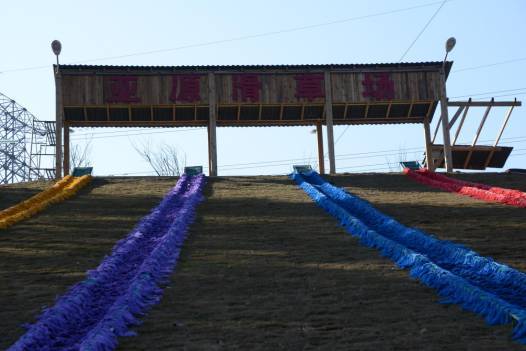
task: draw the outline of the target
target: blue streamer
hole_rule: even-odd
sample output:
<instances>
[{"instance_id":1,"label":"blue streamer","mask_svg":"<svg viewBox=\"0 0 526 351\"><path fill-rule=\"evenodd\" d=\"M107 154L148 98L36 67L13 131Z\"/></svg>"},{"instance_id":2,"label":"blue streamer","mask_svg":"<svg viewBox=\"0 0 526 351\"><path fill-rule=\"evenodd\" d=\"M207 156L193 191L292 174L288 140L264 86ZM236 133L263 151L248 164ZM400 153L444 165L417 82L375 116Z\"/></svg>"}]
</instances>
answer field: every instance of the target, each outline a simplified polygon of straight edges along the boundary
<instances>
[{"instance_id":1,"label":"blue streamer","mask_svg":"<svg viewBox=\"0 0 526 351\"><path fill-rule=\"evenodd\" d=\"M436 289L442 298L442 302L460 304L464 308L484 316L487 323L491 325L503 324L516 321L512 338L526 344L526 275L510 267L496 262L489 258L484 257L461 245L438 239L422 231L404 226L390 217L382 213L364 200L328 183L315 172L304 174L295 173L290 175L297 183L317 204L339 220L342 226L350 233L359 238L364 245L379 249L382 255L392 259L397 265L410 271L410 275L418 279L426 285Z\"/></svg>"}]
</instances>

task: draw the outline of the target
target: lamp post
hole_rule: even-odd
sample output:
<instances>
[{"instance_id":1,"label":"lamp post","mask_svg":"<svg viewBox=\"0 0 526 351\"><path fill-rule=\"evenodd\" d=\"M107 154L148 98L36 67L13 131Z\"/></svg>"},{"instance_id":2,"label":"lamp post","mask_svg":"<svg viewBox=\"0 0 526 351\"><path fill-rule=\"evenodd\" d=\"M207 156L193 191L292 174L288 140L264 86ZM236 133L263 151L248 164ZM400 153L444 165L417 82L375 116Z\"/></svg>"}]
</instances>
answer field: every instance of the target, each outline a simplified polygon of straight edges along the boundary
<instances>
[{"instance_id":1,"label":"lamp post","mask_svg":"<svg viewBox=\"0 0 526 351\"><path fill-rule=\"evenodd\" d=\"M441 110L441 119L443 135L444 152L444 156L446 172L449 173L453 172L453 161L452 157L450 136L449 129L448 109L447 104L446 79L446 63L447 57L449 53L454 47L456 43L456 39L454 37L450 37L446 42L446 54L444 58L440 72L441 88L440 98Z\"/></svg>"},{"instance_id":2,"label":"lamp post","mask_svg":"<svg viewBox=\"0 0 526 351\"><path fill-rule=\"evenodd\" d=\"M56 146L55 155L55 175L56 179L60 179L62 176L62 139L63 119L62 96L61 76L59 64L59 57L61 50L61 44L59 40L54 40L51 44L52 50L56 57L56 67L54 71L55 80L56 96L56 129L55 142Z\"/></svg>"}]
</instances>

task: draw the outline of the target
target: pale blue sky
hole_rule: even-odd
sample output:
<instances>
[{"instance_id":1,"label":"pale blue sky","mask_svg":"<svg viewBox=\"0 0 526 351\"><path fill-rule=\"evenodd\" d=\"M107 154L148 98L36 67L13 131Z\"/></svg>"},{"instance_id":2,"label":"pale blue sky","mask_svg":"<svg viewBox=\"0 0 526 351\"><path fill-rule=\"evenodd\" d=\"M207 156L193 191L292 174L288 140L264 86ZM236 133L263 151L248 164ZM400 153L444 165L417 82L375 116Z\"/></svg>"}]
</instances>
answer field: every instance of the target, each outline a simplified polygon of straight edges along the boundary
<instances>
[{"instance_id":1,"label":"pale blue sky","mask_svg":"<svg viewBox=\"0 0 526 351\"><path fill-rule=\"evenodd\" d=\"M42 120L54 119L54 84L52 70L54 59L50 47L52 39L60 39L63 45L61 63L132 65L315 64L397 62L439 6L441 1L407 0L403 1L277 1L273 0L259 1L68 1L11 1L2 3L2 53L0 60L0 92L14 99ZM489 98L493 95L474 95L480 93L518 89L494 94L499 99L526 99L526 20L526 0L485 1L455 0L447 2L406 56L404 62L443 60L445 40L451 36L457 37L457 45L449 57L455 62L448 83L448 96L452 97L471 95L475 98ZM219 174L282 174L290 171L290 163L316 163L316 137L308 127L220 128L218 132L218 154ZM151 171L131 147L132 142L172 143L186 156L188 164L207 165L206 129L179 131L156 129L154 134L114 137L119 133L124 135L149 132L149 130L77 129L72 136L73 143L82 143L87 134L93 135L91 158L97 175L145 172ZM404 153L407 159L420 159L423 148L423 130L421 125L396 126L351 126L336 145L338 171L388 171ZM526 167L526 109L522 106L514 111L503 140L516 148L505 167ZM360 17L403 9L407 10L306 29L248 39L114 59L91 61L93 59L179 47ZM506 110L495 108L480 139L494 139ZM471 141L482 114L482 109L471 114L459 141ZM470 70L461 69L523 58L512 63ZM244 165L250 163L304 158L305 161ZM352 154L384 150L392 151L370 155ZM339 137L346 127L335 127L335 136Z\"/></svg>"}]
</instances>

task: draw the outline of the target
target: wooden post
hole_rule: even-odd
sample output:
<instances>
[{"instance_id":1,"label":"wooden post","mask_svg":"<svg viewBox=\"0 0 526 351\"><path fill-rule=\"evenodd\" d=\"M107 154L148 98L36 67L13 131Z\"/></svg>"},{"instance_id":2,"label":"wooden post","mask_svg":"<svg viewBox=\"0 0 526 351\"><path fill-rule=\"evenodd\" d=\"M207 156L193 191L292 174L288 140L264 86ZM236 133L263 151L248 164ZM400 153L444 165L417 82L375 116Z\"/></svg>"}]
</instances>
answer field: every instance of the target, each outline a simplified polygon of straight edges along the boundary
<instances>
[{"instance_id":1,"label":"wooden post","mask_svg":"<svg viewBox=\"0 0 526 351\"><path fill-rule=\"evenodd\" d=\"M451 146L450 137L450 133L448 115L448 105L446 88L445 73L445 60L440 71L441 83L441 94L440 98L441 112L441 122L443 135L444 153L444 157L446 172L449 173L453 172L453 163Z\"/></svg>"},{"instance_id":2,"label":"wooden post","mask_svg":"<svg viewBox=\"0 0 526 351\"><path fill-rule=\"evenodd\" d=\"M61 75L58 64L55 73L56 99L56 133L55 137L56 141L55 156L55 178L58 179L62 178L62 140L63 118L62 88L61 83Z\"/></svg>"},{"instance_id":3,"label":"wooden post","mask_svg":"<svg viewBox=\"0 0 526 351\"><path fill-rule=\"evenodd\" d=\"M330 174L336 174L335 157L334 143L333 122L332 97L331 80L330 72L326 71L324 75L325 91L325 108L326 116L327 138L328 146L329 166L329 170Z\"/></svg>"},{"instance_id":4,"label":"wooden post","mask_svg":"<svg viewBox=\"0 0 526 351\"><path fill-rule=\"evenodd\" d=\"M64 144L63 165L63 172L64 176L69 175L70 173L70 140L69 138L70 134L69 125L65 123L64 128Z\"/></svg>"},{"instance_id":5,"label":"wooden post","mask_svg":"<svg viewBox=\"0 0 526 351\"><path fill-rule=\"evenodd\" d=\"M323 134L322 123L317 121L316 126L317 141L318 149L318 167L320 174L325 174L324 164L324 160L323 139Z\"/></svg>"},{"instance_id":6,"label":"wooden post","mask_svg":"<svg viewBox=\"0 0 526 351\"><path fill-rule=\"evenodd\" d=\"M217 167L217 152L216 131L217 107L216 96L215 77L214 73L208 73L208 88L209 110L208 136L209 162L209 176L218 176Z\"/></svg>"},{"instance_id":7,"label":"wooden post","mask_svg":"<svg viewBox=\"0 0 526 351\"><path fill-rule=\"evenodd\" d=\"M424 127L425 139L426 161L427 169L432 172L436 171L435 170L435 167L433 158L433 154L431 138L431 134L430 127L429 118L427 115L424 119Z\"/></svg>"}]
</instances>

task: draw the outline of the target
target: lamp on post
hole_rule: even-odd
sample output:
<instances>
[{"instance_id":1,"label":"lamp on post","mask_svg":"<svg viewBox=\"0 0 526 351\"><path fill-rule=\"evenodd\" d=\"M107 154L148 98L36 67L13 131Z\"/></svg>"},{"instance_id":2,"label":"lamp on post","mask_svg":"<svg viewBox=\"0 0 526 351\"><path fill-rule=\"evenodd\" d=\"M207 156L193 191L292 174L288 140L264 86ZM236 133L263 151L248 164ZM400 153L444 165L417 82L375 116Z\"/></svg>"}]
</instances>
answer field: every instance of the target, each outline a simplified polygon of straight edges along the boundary
<instances>
[{"instance_id":1,"label":"lamp on post","mask_svg":"<svg viewBox=\"0 0 526 351\"><path fill-rule=\"evenodd\" d=\"M55 178L59 180L62 176L62 138L63 120L63 116L61 82L61 77L59 65L59 56L61 52L62 47L60 41L54 40L51 44L52 50L56 57L56 67L54 71L55 78L56 98L56 132L55 139L56 143L55 162Z\"/></svg>"},{"instance_id":2,"label":"lamp on post","mask_svg":"<svg viewBox=\"0 0 526 351\"><path fill-rule=\"evenodd\" d=\"M448 101L446 87L446 63L447 57L449 53L454 47L456 43L456 39L454 37L450 37L446 42L445 48L446 50L446 54L444 58L440 72L441 90L440 96L441 112L441 119L443 135L444 153L444 157L446 172L449 173L453 172L453 161L452 157L450 136L449 129L449 125L448 110L447 105Z\"/></svg>"}]
</instances>

